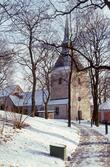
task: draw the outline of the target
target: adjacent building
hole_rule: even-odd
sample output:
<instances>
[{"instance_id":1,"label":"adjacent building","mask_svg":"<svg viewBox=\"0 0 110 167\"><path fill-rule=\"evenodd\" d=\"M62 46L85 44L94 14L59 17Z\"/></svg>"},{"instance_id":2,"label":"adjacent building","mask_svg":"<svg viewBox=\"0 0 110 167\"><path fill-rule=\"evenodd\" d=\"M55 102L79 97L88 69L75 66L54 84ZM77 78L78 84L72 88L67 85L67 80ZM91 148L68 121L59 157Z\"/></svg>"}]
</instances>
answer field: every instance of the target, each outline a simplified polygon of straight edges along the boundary
<instances>
[{"instance_id":1,"label":"adjacent building","mask_svg":"<svg viewBox=\"0 0 110 167\"><path fill-rule=\"evenodd\" d=\"M110 99L100 105L99 108L99 121L102 123L106 122L110 124Z\"/></svg>"}]
</instances>

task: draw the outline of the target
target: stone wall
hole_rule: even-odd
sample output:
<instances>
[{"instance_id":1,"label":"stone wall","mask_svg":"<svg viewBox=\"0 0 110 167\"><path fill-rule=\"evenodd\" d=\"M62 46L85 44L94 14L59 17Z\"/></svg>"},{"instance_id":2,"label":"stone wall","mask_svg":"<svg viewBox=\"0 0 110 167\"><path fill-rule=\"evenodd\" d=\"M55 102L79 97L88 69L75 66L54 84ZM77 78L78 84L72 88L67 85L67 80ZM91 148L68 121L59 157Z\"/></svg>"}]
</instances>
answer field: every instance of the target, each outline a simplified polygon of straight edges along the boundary
<instances>
[{"instance_id":1,"label":"stone wall","mask_svg":"<svg viewBox=\"0 0 110 167\"><path fill-rule=\"evenodd\" d=\"M55 110L54 114L54 118L57 119L67 119L67 105L65 104L63 105L52 105L48 106L48 109L51 110ZM56 112L56 108L59 107L59 112Z\"/></svg>"},{"instance_id":2,"label":"stone wall","mask_svg":"<svg viewBox=\"0 0 110 167\"><path fill-rule=\"evenodd\" d=\"M56 99L67 98L68 96L68 77L67 73L63 73L65 72L51 75L51 99ZM62 81L61 80L61 84L59 84L59 81L60 77Z\"/></svg>"},{"instance_id":3,"label":"stone wall","mask_svg":"<svg viewBox=\"0 0 110 167\"><path fill-rule=\"evenodd\" d=\"M78 111L81 111L82 115L82 119L90 119L90 111L89 96L89 90L88 81L87 74L85 72L81 72L79 73L74 71L73 74L72 78L71 93L72 99L71 97L72 102L71 100L72 110L72 119L74 119L78 118Z\"/></svg>"}]
</instances>

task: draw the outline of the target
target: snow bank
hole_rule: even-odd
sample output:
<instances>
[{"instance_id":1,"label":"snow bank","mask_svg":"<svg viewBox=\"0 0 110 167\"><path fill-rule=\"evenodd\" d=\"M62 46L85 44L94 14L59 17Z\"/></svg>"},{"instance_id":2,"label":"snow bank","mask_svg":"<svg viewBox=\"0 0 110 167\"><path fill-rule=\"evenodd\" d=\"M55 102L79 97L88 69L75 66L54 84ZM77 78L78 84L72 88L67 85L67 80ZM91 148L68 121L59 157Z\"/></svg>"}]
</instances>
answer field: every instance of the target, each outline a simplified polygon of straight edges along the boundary
<instances>
[{"instance_id":1,"label":"snow bank","mask_svg":"<svg viewBox=\"0 0 110 167\"><path fill-rule=\"evenodd\" d=\"M15 133L12 140L0 145L0 165L4 164L4 167L7 167L11 165L13 166L24 167L63 167L65 166L65 162L59 158L51 157L49 153L49 145L52 144L63 144L67 146L67 155L69 156L76 148L79 142L79 132L77 128L73 126L70 128L67 127L67 121L61 120L46 120L42 118L31 118L31 117L26 121L30 126L23 129L17 133Z\"/></svg>"}]
</instances>

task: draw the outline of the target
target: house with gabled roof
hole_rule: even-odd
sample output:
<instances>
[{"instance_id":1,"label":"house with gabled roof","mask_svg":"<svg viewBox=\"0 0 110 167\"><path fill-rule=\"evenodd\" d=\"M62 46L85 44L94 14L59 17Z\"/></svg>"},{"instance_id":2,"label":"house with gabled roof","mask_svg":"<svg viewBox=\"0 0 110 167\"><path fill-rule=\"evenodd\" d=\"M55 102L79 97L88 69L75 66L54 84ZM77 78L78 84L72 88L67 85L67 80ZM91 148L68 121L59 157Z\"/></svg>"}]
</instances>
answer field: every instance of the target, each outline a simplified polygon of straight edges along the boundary
<instances>
[{"instance_id":1,"label":"house with gabled roof","mask_svg":"<svg viewBox=\"0 0 110 167\"><path fill-rule=\"evenodd\" d=\"M0 90L0 109L2 109L9 110L10 112L11 108L13 108L13 102L11 101L9 96L12 95L14 95L22 93L23 91L19 85L9 85L3 89Z\"/></svg>"},{"instance_id":2,"label":"house with gabled roof","mask_svg":"<svg viewBox=\"0 0 110 167\"><path fill-rule=\"evenodd\" d=\"M105 121L110 124L110 99L107 100L107 101L99 105L99 121L102 123L106 122Z\"/></svg>"},{"instance_id":3,"label":"house with gabled roof","mask_svg":"<svg viewBox=\"0 0 110 167\"><path fill-rule=\"evenodd\" d=\"M9 86L0 91L0 109L3 110L19 113L26 114L31 116L32 115L31 110L32 106L32 102L31 95L32 97L32 92L23 92L23 90L19 87L21 86L16 85L13 85ZM41 117L45 117L45 113L43 107L43 94L42 90L37 90L35 94L35 99L36 111L36 115ZM52 110L47 112L49 113L48 114L49 118L54 118L54 111Z\"/></svg>"}]
</instances>

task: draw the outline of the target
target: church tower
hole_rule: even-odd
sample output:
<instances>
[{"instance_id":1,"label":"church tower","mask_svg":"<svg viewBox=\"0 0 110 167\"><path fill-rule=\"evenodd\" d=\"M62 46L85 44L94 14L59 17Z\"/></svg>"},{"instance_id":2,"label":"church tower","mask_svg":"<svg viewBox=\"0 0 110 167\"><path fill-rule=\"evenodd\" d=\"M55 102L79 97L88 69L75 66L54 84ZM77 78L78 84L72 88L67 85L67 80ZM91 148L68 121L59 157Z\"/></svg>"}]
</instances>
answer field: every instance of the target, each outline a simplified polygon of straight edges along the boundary
<instances>
[{"instance_id":1,"label":"church tower","mask_svg":"<svg viewBox=\"0 0 110 167\"><path fill-rule=\"evenodd\" d=\"M68 19L66 16L65 29L64 34L64 38L62 44L62 50L57 61L56 61L55 65L51 74L51 96L49 104L49 109L51 109L55 111L55 118L66 119L68 118L68 82L70 70L70 61L69 50L67 47L67 46L69 42L69 32ZM73 63L72 79L71 84L71 109L72 107L71 113L71 117L73 120L77 119L80 112L80 118L82 119L86 119L90 118L90 111L88 93L88 86L86 81L87 79L87 73L83 72L77 72L77 70ZM78 57L74 55L75 61L76 61L78 66L82 66L82 65L78 59Z\"/></svg>"},{"instance_id":2,"label":"church tower","mask_svg":"<svg viewBox=\"0 0 110 167\"><path fill-rule=\"evenodd\" d=\"M57 60L53 69L53 71L51 75L51 99L64 99L68 98L68 74L70 69L69 54L69 50L66 46L68 45L69 39L69 30L68 21L68 17L66 17L65 27L64 34L64 38L62 44L62 50L60 55L59 56L58 60Z\"/></svg>"}]
</instances>

